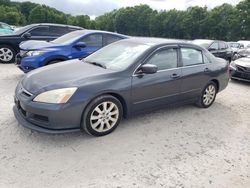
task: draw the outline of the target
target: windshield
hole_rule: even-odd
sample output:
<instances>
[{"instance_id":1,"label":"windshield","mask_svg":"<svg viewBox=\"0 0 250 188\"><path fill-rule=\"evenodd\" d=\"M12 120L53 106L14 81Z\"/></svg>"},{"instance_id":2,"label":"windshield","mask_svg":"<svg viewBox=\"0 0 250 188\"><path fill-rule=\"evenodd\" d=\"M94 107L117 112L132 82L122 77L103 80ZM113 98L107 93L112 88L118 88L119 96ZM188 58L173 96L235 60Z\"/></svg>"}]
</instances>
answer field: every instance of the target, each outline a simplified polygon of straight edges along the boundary
<instances>
[{"instance_id":1,"label":"windshield","mask_svg":"<svg viewBox=\"0 0 250 188\"><path fill-rule=\"evenodd\" d=\"M240 44L238 43L229 43L231 48L240 48Z\"/></svg>"},{"instance_id":2,"label":"windshield","mask_svg":"<svg viewBox=\"0 0 250 188\"><path fill-rule=\"evenodd\" d=\"M57 44L70 44L76 40L84 34L82 31L74 31L76 32L72 32L62 36L50 42Z\"/></svg>"},{"instance_id":3,"label":"windshield","mask_svg":"<svg viewBox=\"0 0 250 188\"><path fill-rule=\"evenodd\" d=\"M193 43L197 45L199 45L205 48L207 48L211 45L212 41L210 40L194 40Z\"/></svg>"},{"instance_id":4,"label":"windshield","mask_svg":"<svg viewBox=\"0 0 250 188\"><path fill-rule=\"evenodd\" d=\"M3 29L10 29L12 28L8 25L3 23L0 23L0 28Z\"/></svg>"},{"instance_id":5,"label":"windshield","mask_svg":"<svg viewBox=\"0 0 250 188\"><path fill-rule=\"evenodd\" d=\"M127 41L121 41L114 43L103 48L84 59L85 62L90 63L102 65L105 68L119 71L123 70L127 68L141 55L150 47L149 45L134 43Z\"/></svg>"}]
</instances>

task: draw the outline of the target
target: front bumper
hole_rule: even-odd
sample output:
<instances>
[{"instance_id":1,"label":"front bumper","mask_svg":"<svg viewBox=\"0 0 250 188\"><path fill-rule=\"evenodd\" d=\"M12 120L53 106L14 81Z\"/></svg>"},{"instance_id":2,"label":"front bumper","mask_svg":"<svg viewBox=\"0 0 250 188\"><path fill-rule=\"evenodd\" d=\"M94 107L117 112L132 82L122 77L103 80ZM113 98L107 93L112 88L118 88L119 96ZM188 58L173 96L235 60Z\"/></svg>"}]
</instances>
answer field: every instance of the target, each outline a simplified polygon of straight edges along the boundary
<instances>
[{"instance_id":1,"label":"front bumper","mask_svg":"<svg viewBox=\"0 0 250 188\"><path fill-rule=\"evenodd\" d=\"M244 81L250 82L250 72L245 72L237 70L232 70L230 71L231 77L231 78Z\"/></svg>"},{"instance_id":2,"label":"front bumper","mask_svg":"<svg viewBox=\"0 0 250 188\"><path fill-rule=\"evenodd\" d=\"M26 56L22 56L20 53L16 55L15 63L19 69L20 69L25 73L27 73L33 70L42 66L44 66L44 58L40 56L34 56L30 57Z\"/></svg>"},{"instance_id":3,"label":"front bumper","mask_svg":"<svg viewBox=\"0 0 250 188\"><path fill-rule=\"evenodd\" d=\"M60 134L64 133L79 132L80 130L80 128L68 129L52 129L41 127L37 125L31 123L26 120L23 116L20 111L17 107L18 106L14 106L13 109L13 110L15 117L20 124L24 127L38 132L52 134Z\"/></svg>"},{"instance_id":4,"label":"front bumper","mask_svg":"<svg viewBox=\"0 0 250 188\"><path fill-rule=\"evenodd\" d=\"M74 102L72 101L66 104L49 104L43 103L33 102L33 96L31 95L19 85L18 85L14 99L15 105L13 109L15 116L19 123L25 127L41 132L48 133L63 133L79 131L81 123L82 115L84 109L86 105L85 102L79 101Z\"/></svg>"}]
</instances>

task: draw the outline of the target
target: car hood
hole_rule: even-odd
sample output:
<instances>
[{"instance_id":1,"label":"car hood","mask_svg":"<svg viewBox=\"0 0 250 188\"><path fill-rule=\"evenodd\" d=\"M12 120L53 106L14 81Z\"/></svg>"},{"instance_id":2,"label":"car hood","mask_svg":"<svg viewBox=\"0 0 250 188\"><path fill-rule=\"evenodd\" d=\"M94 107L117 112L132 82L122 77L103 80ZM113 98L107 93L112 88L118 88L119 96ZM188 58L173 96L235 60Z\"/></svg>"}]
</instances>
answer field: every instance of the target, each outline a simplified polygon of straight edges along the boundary
<instances>
[{"instance_id":1,"label":"car hood","mask_svg":"<svg viewBox=\"0 0 250 188\"><path fill-rule=\"evenodd\" d=\"M98 80L103 76L114 73L114 71L97 66L91 64L85 63L79 60L71 60L51 65L41 68L32 71L25 76L21 82L23 87L28 91L33 94L37 94L49 90L62 88L69 87L78 87L84 84L90 84L91 81Z\"/></svg>"},{"instance_id":2,"label":"car hood","mask_svg":"<svg viewBox=\"0 0 250 188\"><path fill-rule=\"evenodd\" d=\"M0 39L5 39L12 38L16 38L20 36L13 34L15 33L9 33L7 34L0 35Z\"/></svg>"},{"instance_id":3,"label":"car hood","mask_svg":"<svg viewBox=\"0 0 250 188\"><path fill-rule=\"evenodd\" d=\"M20 49L25 50L37 50L47 48L63 47L62 46L64 45L55 44L50 42L42 41L28 40L30 41L26 41L20 44Z\"/></svg>"},{"instance_id":4,"label":"car hood","mask_svg":"<svg viewBox=\"0 0 250 188\"><path fill-rule=\"evenodd\" d=\"M240 66L250 68L250 58L246 58L248 57L244 58L241 58L233 62L235 63L235 64Z\"/></svg>"}]
</instances>

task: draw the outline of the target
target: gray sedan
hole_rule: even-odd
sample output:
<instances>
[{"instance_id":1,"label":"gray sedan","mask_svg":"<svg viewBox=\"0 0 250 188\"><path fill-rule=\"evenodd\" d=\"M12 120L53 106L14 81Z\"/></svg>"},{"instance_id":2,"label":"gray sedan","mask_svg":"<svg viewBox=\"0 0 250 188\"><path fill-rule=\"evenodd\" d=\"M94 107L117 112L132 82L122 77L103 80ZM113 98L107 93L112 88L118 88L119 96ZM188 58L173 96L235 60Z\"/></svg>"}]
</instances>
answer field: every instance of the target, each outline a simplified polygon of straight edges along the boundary
<instances>
[{"instance_id":1,"label":"gray sedan","mask_svg":"<svg viewBox=\"0 0 250 188\"><path fill-rule=\"evenodd\" d=\"M217 58L212 55L205 49L196 45L180 41L150 38L133 38L114 43L100 50L83 60L73 60L59 64L52 65L33 71L25 76L17 86L15 93L15 100L14 113L18 121L24 126L37 131L49 133L63 133L81 130L95 136L102 136L111 133L118 125L123 117L129 117L140 112L151 111L175 103L194 103L203 108L207 108L213 104L217 93L226 88L229 80L228 64L222 59Z\"/></svg>"}]
</instances>

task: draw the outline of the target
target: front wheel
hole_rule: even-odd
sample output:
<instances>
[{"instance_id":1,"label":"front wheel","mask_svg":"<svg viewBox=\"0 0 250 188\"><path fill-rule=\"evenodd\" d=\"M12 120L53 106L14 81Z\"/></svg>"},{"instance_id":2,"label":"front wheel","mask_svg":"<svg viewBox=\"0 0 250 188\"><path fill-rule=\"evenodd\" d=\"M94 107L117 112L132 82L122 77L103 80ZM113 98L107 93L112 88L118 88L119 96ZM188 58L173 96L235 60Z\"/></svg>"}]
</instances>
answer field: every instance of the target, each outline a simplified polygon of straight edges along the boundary
<instances>
[{"instance_id":1,"label":"front wheel","mask_svg":"<svg viewBox=\"0 0 250 188\"><path fill-rule=\"evenodd\" d=\"M16 53L14 49L11 47L7 45L0 45L0 63L8 64L9 63L13 63L15 60Z\"/></svg>"},{"instance_id":2,"label":"front wheel","mask_svg":"<svg viewBox=\"0 0 250 188\"><path fill-rule=\"evenodd\" d=\"M121 104L119 100L116 98L110 95L104 95L97 98L90 103L86 109L83 115L83 121L82 119L81 129L91 135L96 136L103 136L113 132L120 122L123 114L123 109Z\"/></svg>"},{"instance_id":3,"label":"front wheel","mask_svg":"<svg viewBox=\"0 0 250 188\"><path fill-rule=\"evenodd\" d=\"M211 106L215 100L217 92L217 87L215 83L213 82L209 82L205 87L203 90L201 95L199 99L196 104L200 107L203 108L207 108Z\"/></svg>"}]
</instances>

